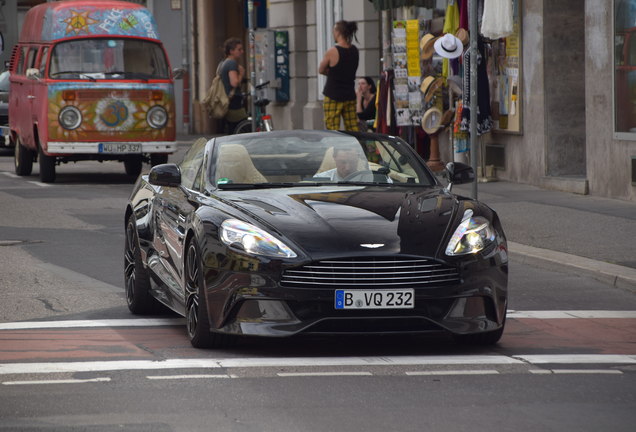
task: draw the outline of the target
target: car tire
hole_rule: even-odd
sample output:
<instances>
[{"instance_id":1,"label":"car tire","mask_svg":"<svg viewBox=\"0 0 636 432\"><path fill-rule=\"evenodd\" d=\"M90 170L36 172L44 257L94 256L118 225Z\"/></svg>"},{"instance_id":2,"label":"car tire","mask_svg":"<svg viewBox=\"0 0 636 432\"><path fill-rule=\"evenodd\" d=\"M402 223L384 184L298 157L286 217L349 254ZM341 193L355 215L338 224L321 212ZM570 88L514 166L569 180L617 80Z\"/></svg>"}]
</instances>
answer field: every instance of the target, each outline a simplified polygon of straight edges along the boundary
<instances>
[{"instance_id":1,"label":"car tire","mask_svg":"<svg viewBox=\"0 0 636 432\"><path fill-rule=\"evenodd\" d=\"M56 168L55 166L56 160L55 156L46 155L40 145L39 150L38 158L39 164L39 178L42 183L53 183L56 178Z\"/></svg>"},{"instance_id":2,"label":"car tire","mask_svg":"<svg viewBox=\"0 0 636 432\"><path fill-rule=\"evenodd\" d=\"M142 166L143 160L141 155L129 155L124 158L124 166L126 174L133 177L138 177L142 170Z\"/></svg>"},{"instance_id":3,"label":"car tire","mask_svg":"<svg viewBox=\"0 0 636 432\"><path fill-rule=\"evenodd\" d=\"M33 166L33 152L22 145L19 136L16 140L14 148L14 159L15 171L16 175L21 176L26 176L31 175Z\"/></svg>"},{"instance_id":4,"label":"car tire","mask_svg":"<svg viewBox=\"0 0 636 432\"><path fill-rule=\"evenodd\" d=\"M127 304L130 311L134 314L143 315L158 312L160 308L159 303L151 296L150 291L151 286L149 275L143 265L135 221L132 215L126 225L125 239L124 266L125 292Z\"/></svg>"},{"instance_id":5,"label":"car tire","mask_svg":"<svg viewBox=\"0 0 636 432\"><path fill-rule=\"evenodd\" d=\"M191 241L188 245L185 258L184 269L186 308L186 323L187 333L192 346L196 348L223 348L230 345L233 338L227 334L215 333L210 330L210 321L206 302L204 298L203 276L200 253L195 241Z\"/></svg>"},{"instance_id":6,"label":"car tire","mask_svg":"<svg viewBox=\"0 0 636 432\"><path fill-rule=\"evenodd\" d=\"M168 155L166 154L161 154L157 153L155 154L151 154L150 157L151 166L155 167L154 166L162 164L166 164L168 161Z\"/></svg>"}]
</instances>

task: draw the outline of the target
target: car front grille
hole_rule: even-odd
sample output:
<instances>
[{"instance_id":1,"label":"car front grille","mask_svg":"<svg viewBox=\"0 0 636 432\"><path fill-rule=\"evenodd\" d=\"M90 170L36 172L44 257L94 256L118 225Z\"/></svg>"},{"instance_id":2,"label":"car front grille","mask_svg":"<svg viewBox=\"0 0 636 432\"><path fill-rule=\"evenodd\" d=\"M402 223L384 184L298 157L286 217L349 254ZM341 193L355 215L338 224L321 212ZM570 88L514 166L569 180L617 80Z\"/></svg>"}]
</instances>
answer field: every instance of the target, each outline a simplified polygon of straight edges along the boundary
<instances>
[{"instance_id":1,"label":"car front grille","mask_svg":"<svg viewBox=\"0 0 636 432\"><path fill-rule=\"evenodd\" d=\"M413 288L446 285L459 282L460 278L457 268L432 260L407 257L371 257L327 260L310 263L302 266L285 270L282 276L281 285L285 287L320 289L376 287L374 288Z\"/></svg>"}]
</instances>

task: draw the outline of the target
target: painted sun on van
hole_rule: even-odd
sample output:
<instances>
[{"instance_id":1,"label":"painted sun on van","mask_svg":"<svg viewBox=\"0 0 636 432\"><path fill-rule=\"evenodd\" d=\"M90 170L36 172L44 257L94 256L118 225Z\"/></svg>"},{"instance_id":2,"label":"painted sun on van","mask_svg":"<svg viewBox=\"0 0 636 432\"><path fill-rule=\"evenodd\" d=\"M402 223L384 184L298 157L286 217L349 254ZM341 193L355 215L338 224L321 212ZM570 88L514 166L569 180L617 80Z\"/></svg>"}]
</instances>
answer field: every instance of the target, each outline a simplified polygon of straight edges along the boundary
<instances>
[{"instance_id":1,"label":"painted sun on van","mask_svg":"<svg viewBox=\"0 0 636 432\"><path fill-rule=\"evenodd\" d=\"M9 105L10 135L15 147L15 173L21 176L31 175L34 160L39 163L39 177L42 182L55 182L57 164L84 160L114 160L123 162L127 175L138 176L145 161L153 165L167 162L168 155L175 151L175 106L173 84L174 75L159 37L154 18L146 8L134 3L110 0L78 0L46 3L34 7L27 12L18 44L14 48L11 59L11 87Z\"/></svg>"}]
</instances>

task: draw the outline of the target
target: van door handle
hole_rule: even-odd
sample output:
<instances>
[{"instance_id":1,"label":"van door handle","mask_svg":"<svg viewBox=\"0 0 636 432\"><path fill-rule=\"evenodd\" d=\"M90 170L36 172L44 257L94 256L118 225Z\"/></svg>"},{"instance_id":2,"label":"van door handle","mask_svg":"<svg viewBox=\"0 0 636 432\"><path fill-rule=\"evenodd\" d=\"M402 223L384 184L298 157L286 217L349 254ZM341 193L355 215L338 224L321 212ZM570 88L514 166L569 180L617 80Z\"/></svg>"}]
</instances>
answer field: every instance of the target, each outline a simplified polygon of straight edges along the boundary
<instances>
[{"instance_id":1,"label":"van door handle","mask_svg":"<svg viewBox=\"0 0 636 432\"><path fill-rule=\"evenodd\" d=\"M27 99L34 99L37 97L33 95L29 95L28 94Z\"/></svg>"}]
</instances>

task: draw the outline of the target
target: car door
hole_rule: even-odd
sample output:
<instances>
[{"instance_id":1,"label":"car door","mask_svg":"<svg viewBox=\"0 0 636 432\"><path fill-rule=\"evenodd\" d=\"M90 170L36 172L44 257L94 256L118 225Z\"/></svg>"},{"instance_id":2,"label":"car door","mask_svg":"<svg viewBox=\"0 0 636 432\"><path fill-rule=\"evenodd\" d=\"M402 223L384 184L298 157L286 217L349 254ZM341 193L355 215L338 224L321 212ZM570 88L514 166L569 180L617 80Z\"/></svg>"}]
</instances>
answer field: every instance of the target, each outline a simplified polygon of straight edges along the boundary
<instances>
[{"instance_id":1,"label":"car door","mask_svg":"<svg viewBox=\"0 0 636 432\"><path fill-rule=\"evenodd\" d=\"M168 273L170 280L168 284L168 294L174 302L184 304L184 294L183 290L185 241L188 230L192 221L199 202L200 189L198 180L203 169L203 163L205 140L200 140L193 144L179 165L181 172L181 185L177 187L163 187L155 197L156 211L156 239L163 266Z\"/></svg>"},{"instance_id":2,"label":"car door","mask_svg":"<svg viewBox=\"0 0 636 432\"><path fill-rule=\"evenodd\" d=\"M35 96L33 93L33 80L26 77L26 70L33 67L38 47L26 45L19 48L18 59L18 63L15 74L11 77L11 85L9 111L9 119L12 129L16 130L20 140L23 145L31 149L35 150L35 145L33 135L32 109Z\"/></svg>"}]
</instances>

